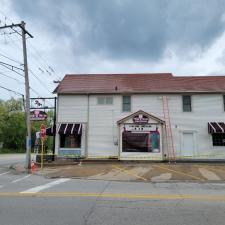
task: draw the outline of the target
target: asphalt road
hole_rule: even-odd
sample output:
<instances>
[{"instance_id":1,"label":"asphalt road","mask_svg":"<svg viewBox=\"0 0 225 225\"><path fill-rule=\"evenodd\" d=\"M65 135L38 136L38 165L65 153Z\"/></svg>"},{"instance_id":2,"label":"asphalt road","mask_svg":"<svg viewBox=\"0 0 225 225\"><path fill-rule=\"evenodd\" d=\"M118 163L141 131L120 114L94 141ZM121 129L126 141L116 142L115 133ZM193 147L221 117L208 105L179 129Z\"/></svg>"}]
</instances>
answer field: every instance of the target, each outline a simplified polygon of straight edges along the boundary
<instances>
[{"instance_id":1,"label":"asphalt road","mask_svg":"<svg viewBox=\"0 0 225 225\"><path fill-rule=\"evenodd\" d=\"M25 164L26 155L24 154L0 154L0 167L7 167L11 165L19 163L21 164Z\"/></svg>"},{"instance_id":2,"label":"asphalt road","mask_svg":"<svg viewBox=\"0 0 225 225\"><path fill-rule=\"evenodd\" d=\"M225 183L172 183L130 182L124 182L62 178L56 179L48 179L40 176L29 174L14 174L6 168L0 168L0 224L5 225L82 225L88 224L92 225L97 224L111 225L115 224L126 225L183 225L219 225L224 224L225 216Z\"/></svg>"}]
</instances>

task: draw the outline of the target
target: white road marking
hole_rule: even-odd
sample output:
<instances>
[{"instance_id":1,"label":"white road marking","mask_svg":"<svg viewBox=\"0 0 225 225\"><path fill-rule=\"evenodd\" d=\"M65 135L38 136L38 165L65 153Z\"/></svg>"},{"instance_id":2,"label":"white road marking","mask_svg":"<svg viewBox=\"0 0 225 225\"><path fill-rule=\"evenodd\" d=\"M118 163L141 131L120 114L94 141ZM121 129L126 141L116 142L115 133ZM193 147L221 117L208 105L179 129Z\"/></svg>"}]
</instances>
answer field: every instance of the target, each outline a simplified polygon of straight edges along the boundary
<instances>
[{"instance_id":1,"label":"white road marking","mask_svg":"<svg viewBox=\"0 0 225 225\"><path fill-rule=\"evenodd\" d=\"M172 176L172 174L170 173L162 173L161 175L157 176L151 178L151 181L157 181L170 180Z\"/></svg>"},{"instance_id":2,"label":"white road marking","mask_svg":"<svg viewBox=\"0 0 225 225\"><path fill-rule=\"evenodd\" d=\"M1 172L0 176L10 173L10 171L2 173Z\"/></svg>"},{"instance_id":3,"label":"white road marking","mask_svg":"<svg viewBox=\"0 0 225 225\"><path fill-rule=\"evenodd\" d=\"M199 172L203 175L202 176L209 180L216 181L217 181L221 180L219 176L216 175L216 174L209 170L205 168L199 168Z\"/></svg>"},{"instance_id":4,"label":"white road marking","mask_svg":"<svg viewBox=\"0 0 225 225\"><path fill-rule=\"evenodd\" d=\"M23 177L12 181L11 183L16 183L27 178L31 176L33 174L28 174L30 175L27 175Z\"/></svg>"},{"instance_id":5,"label":"white road marking","mask_svg":"<svg viewBox=\"0 0 225 225\"><path fill-rule=\"evenodd\" d=\"M37 186L33 188L20 192L21 193L35 193L40 192L40 191L60 184L68 181L72 179L66 178L62 178L51 182L44 185Z\"/></svg>"}]
</instances>

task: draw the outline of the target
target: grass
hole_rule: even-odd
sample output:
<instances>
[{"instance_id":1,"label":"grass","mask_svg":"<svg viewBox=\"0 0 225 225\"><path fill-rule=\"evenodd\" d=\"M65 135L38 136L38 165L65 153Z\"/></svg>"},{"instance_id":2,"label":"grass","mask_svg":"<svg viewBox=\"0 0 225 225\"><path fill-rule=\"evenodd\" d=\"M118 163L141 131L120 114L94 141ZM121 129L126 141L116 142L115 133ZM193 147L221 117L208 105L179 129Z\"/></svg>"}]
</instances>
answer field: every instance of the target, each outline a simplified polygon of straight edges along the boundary
<instances>
[{"instance_id":1,"label":"grass","mask_svg":"<svg viewBox=\"0 0 225 225\"><path fill-rule=\"evenodd\" d=\"M1 149L0 150L0 154L11 154L16 153L14 154L20 153L24 153L27 151L24 149L11 149L3 148Z\"/></svg>"}]
</instances>

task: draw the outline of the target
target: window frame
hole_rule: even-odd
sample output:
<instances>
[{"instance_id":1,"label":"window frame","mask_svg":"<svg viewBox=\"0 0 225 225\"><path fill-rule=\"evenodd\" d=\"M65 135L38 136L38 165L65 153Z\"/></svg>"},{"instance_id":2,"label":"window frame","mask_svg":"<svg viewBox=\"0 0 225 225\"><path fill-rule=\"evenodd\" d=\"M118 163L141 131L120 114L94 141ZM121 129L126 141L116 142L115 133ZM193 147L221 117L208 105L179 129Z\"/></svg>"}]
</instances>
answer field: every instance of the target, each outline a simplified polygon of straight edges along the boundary
<instances>
[{"instance_id":1,"label":"window frame","mask_svg":"<svg viewBox=\"0 0 225 225\"><path fill-rule=\"evenodd\" d=\"M225 133L212 133L212 143L213 147L224 147L225 145ZM219 137L217 136L221 135L221 137ZM215 137L216 135L217 137Z\"/></svg>"},{"instance_id":2,"label":"window frame","mask_svg":"<svg viewBox=\"0 0 225 225\"><path fill-rule=\"evenodd\" d=\"M185 112L192 112L193 108L192 110L192 104L193 106L192 101L192 95L182 95L182 111ZM191 104L186 104L185 101L186 101L185 98L188 97L189 97L190 102L189 103ZM190 107L190 110L188 109L189 110L185 109L185 106L188 107L186 106Z\"/></svg>"},{"instance_id":3,"label":"window frame","mask_svg":"<svg viewBox=\"0 0 225 225\"><path fill-rule=\"evenodd\" d=\"M60 134L59 137L59 141L60 139L59 144L59 148L72 149L81 149L82 147L82 134L73 135L69 134ZM78 147L69 147L65 145L66 139L67 137L71 137L72 135L75 139L76 141L77 137L79 139L78 143ZM62 142L64 139L64 143Z\"/></svg>"},{"instance_id":4,"label":"window frame","mask_svg":"<svg viewBox=\"0 0 225 225\"><path fill-rule=\"evenodd\" d=\"M97 105L105 106L109 105L113 105L113 96L107 96L109 95L105 96L107 95L103 95L101 96L97 96ZM109 100L110 98L110 103L108 100L107 102L107 98ZM101 103L100 99L103 100Z\"/></svg>"},{"instance_id":5,"label":"window frame","mask_svg":"<svg viewBox=\"0 0 225 225\"><path fill-rule=\"evenodd\" d=\"M122 95L122 112L131 112L132 110L132 99L131 95ZM129 97L130 100L129 105L130 106L129 110L124 110L124 102L124 97ZM125 104L129 104L127 103L125 103Z\"/></svg>"}]
</instances>

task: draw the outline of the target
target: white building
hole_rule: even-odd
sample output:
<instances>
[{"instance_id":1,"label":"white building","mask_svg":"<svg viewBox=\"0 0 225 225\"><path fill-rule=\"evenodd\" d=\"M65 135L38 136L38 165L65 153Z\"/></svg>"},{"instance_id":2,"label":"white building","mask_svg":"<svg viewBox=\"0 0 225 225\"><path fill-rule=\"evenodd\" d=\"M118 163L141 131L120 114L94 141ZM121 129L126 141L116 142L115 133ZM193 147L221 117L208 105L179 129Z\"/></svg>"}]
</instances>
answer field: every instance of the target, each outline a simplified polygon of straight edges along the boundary
<instances>
[{"instance_id":1,"label":"white building","mask_svg":"<svg viewBox=\"0 0 225 225\"><path fill-rule=\"evenodd\" d=\"M121 160L161 160L176 157L176 158L205 159L225 159L225 77L219 76L209 76L177 77L170 74L86 74L82 75L66 75L54 92L58 94L56 141L55 153L59 156L80 156L88 158L108 158L115 157ZM170 122L172 126L168 126L167 132L165 128ZM168 117L167 106L167 102L170 116ZM171 135L168 131L171 127Z\"/></svg>"}]
</instances>

